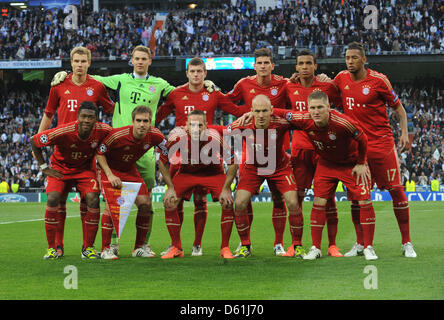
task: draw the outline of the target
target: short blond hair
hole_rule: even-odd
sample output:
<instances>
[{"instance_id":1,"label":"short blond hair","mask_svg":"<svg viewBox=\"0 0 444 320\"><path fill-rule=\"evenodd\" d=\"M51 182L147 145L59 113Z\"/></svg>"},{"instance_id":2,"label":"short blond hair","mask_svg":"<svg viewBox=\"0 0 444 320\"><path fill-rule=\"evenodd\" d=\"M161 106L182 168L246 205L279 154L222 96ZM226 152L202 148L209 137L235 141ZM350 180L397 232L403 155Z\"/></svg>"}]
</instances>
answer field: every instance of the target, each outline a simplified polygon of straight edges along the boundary
<instances>
[{"instance_id":1,"label":"short blond hair","mask_svg":"<svg viewBox=\"0 0 444 320\"><path fill-rule=\"evenodd\" d=\"M138 51L144 52L148 54L148 55L151 60L152 56L151 50L150 48L143 45L139 45L137 46L133 49L131 56L132 54L133 56L135 52Z\"/></svg>"},{"instance_id":2,"label":"short blond hair","mask_svg":"<svg viewBox=\"0 0 444 320\"><path fill-rule=\"evenodd\" d=\"M78 47L73 48L70 53L70 58L72 61L74 54L87 55L88 62L89 61L91 61L91 51L87 48L82 46L78 46Z\"/></svg>"}]
</instances>

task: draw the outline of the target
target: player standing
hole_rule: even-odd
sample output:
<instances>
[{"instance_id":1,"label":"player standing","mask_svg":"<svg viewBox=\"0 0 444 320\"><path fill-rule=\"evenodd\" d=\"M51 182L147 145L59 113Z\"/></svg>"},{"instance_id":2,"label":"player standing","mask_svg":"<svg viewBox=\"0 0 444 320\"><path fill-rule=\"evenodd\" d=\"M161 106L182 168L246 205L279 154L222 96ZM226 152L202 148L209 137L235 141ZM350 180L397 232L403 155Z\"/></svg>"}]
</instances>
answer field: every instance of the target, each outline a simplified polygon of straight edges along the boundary
<instances>
[{"instance_id":1,"label":"player standing","mask_svg":"<svg viewBox=\"0 0 444 320\"><path fill-rule=\"evenodd\" d=\"M241 248L235 257L246 257L251 255L250 231L251 227L248 216L248 205L251 201L251 197L255 194L265 180L271 186L281 194L289 210L290 229L292 233L293 241L300 241L293 224L302 219L295 217L302 214L298 207L298 202L295 181L289 162L289 158L285 156L283 146L286 133L290 126L286 120L272 115L272 105L270 99L265 95L260 94L252 100L253 123L241 126L239 119L230 124L230 132L233 136L240 135L246 139L246 157L242 164L244 168L239 173L239 181L236 192L235 209L235 222L241 241ZM229 166L221 197L221 202L228 205L233 202L232 192L230 187L236 174L238 165L233 164Z\"/></svg>"},{"instance_id":2,"label":"player standing","mask_svg":"<svg viewBox=\"0 0 444 320\"><path fill-rule=\"evenodd\" d=\"M287 100L285 88L288 81L285 77L272 74L274 67L273 59L271 51L267 48L263 48L255 50L255 62L254 67L257 75L246 77L238 81L234 87L227 95L233 102L238 102L243 101L249 112L252 107L252 101L257 95L262 94L267 96L270 100L273 107L285 108L287 105ZM273 201L273 211L272 218L275 234L274 251L276 255L282 255L286 253L283 247L283 235L285 230L286 218L286 209L281 195L273 189L271 190ZM250 226L253 220L253 212L251 202L248 205L248 215ZM290 149L288 133L282 148ZM241 165L239 175L243 169L243 165ZM283 156L288 157L285 153Z\"/></svg>"},{"instance_id":3,"label":"player standing","mask_svg":"<svg viewBox=\"0 0 444 320\"><path fill-rule=\"evenodd\" d=\"M310 94L315 91L323 91L335 105L337 107L342 104L338 90L332 82L321 82L316 79L315 74L317 67L315 55L309 50L302 50L297 54L296 61L296 70L299 76L297 82L288 82L286 86L286 94L291 104L292 111L304 112L308 112L308 103L307 99ZM306 132L299 130L293 130L291 152L291 158L290 160L298 191L298 197L301 211L305 194L305 189L311 189L316 166L317 158L315 150ZM327 202L326 216L329 244L328 255L338 257L342 256L335 242L336 238L338 221L336 204L334 196ZM284 256L302 256L303 250L302 243L292 243ZM300 232L302 233L303 221L297 223ZM297 216L303 219L303 214Z\"/></svg>"},{"instance_id":4,"label":"player standing","mask_svg":"<svg viewBox=\"0 0 444 320\"><path fill-rule=\"evenodd\" d=\"M31 145L35 156L43 173L47 175L47 183L46 192L48 196L45 214L45 227L48 244L48 250L45 259L55 259L59 257L56 249L56 234L58 222L58 208L61 197L68 187L76 186L82 198L86 199L87 208L84 220L84 242L82 250L82 258L94 259L99 257L98 252L93 248L100 218L99 186L96 177L96 173L91 166L97 147L112 129L109 125L97 122L98 110L94 103L86 101L80 105L76 121L51 129L46 130L33 136L31 140ZM55 150L50 159L50 167L44 160L41 148L47 146L55 146Z\"/></svg>"},{"instance_id":5,"label":"player standing","mask_svg":"<svg viewBox=\"0 0 444 320\"><path fill-rule=\"evenodd\" d=\"M108 180L112 186L116 188L121 188L122 181L129 182L140 182L142 185L136 198L135 203L138 209L136 220L136 237L134 249L132 253L132 257L154 257L153 253L146 249L145 243L149 220L149 209L150 195L147 187L137 169L135 164L137 160L151 148L157 146L164 148L166 141L162 133L158 129L151 126L152 119L152 112L150 108L145 106L138 106L132 111L133 125L113 129L100 146L97 153L97 160L101 169L101 183ZM113 225L112 219L107 211L102 217L102 250L101 257L105 259L117 259L117 255L110 248ZM167 184L168 188L165 195L165 199L170 199L171 196L175 196L175 192L168 169L159 161L159 168Z\"/></svg>"},{"instance_id":6,"label":"player standing","mask_svg":"<svg viewBox=\"0 0 444 320\"><path fill-rule=\"evenodd\" d=\"M365 51L360 43L354 42L349 44L346 53L346 60L347 70L341 72L335 77L334 82L342 94L342 102L345 114L359 123L368 137L368 163L373 179L380 189L387 189L392 197L394 211L402 237L402 250L405 256L413 258L417 256L411 243L409 225L409 204L402 185L399 161L393 135L393 130L389 124L386 107L390 107L398 117L401 130L399 145L401 152L409 148L409 143L406 112L398 96L393 89L389 80L385 75L365 67L366 59ZM357 242L345 256L355 256L362 253L362 232L359 220L359 209L354 203L351 210L357 236Z\"/></svg>"},{"instance_id":7,"label":"player standing","mask_svg":"<svg viewBox=\"0 0 444 320\"><path fill-rule=\"evenodd\" d=\"M204 111L196 109L188 113L186 126L177 127L170 132L167 144L168 154L162 154L160 160L166 163L174 159L179 159L179 168L173 178L173 183L176 189L178 200L173 204L165 208L165 219L172 242L172 247L161 258L168 259L184 256L180 234L182 222L178 212L177 207L182 199L189 200L196 186L207 189L212 195L213 201L218 201L225 179L225 174L222 161L232 162L233 155L224 145L223 139L217 131L207 128L206 115ZM222 205L221 224L221 231L222 237L220 253L221 257L229 259L234 258L229 249L229 241L231 234L234 217L233 205Z\"/></svg>"},{"instance_id":8,"label":"player standing","mask_svg":"<svg viewBox=\"0 0 444 320\"><path fill-rule=\"evenodd\" d=\"M112 113L114 109L114 104L110 99L108 94L103 84L89 76L87 72L91 64L91 54L90 50L84 47L76 47L70 52L70 57L72 72L63 83L51 87L47 104L38 131L40 133L50 128L51 122L57 113L57 126L76 121L77 117L78 109L83 101L91 101L98 105L102 106L105 113ZM58 222L56 236L56 249L60 257L64 255L64 245L63 243L66 214L66 201L70 190L68 188L61 196L58 212ZM85 199L81 198L80 209L83 230L85 228L84 221L86 213L86 204ZM86 234L85 229L83 234Z\"/></svg>"},{"instance_id":9,"label":"player standing","mask_svg":"<svg viewBox=\"0 0 444 320\"><path fill-rule=\"evenodd\" d=\"M314 190L315 196L311 216L311 230L313 245L308 253L302 258L310 260L321 258L321 246L322 232L326 218L326 209L327 199L331 198L336 189L338 182L342 181L347 188L348 199L358 203L360 210L360 217L363 233L364 253L366 260L374 260L378 258L373 249L373 242L375 218L374 209L371 202L370 185L370 173L366 163L367 149L367 138L358 124L346 116L330 108L328 96L320 91L315 91L307 98L309 113L292 113L285 110L274 110L274 112L283 116L289 121L294 129L305 131L320 157L316 167L314 179Z\"/></svg>"},{"instance_id":10,"label":"player standing","mask_svg":"<svg viewBox=\"0 0 444 320\"><path fill-rule=\"evenodd\" d=\"M167 100L158 109L156 119L156 123L158 123L171 113L175 112L175 122L176 126L186 126L189 114L194 110L200 110L204 112L206 119L206 125L210 125L213 123L214 113L218 107L222 110L237 117L241 116L247 109L237 106L220 91L214 91L210 92L205 88L204 83L207 73L205 63L201 58L195 57L190 60L187 66L186 75L189 81L185 84L178 87L169 94ZM194 215L195 237L193 245L192 256L198 256L202 255L202 249L201 242L205 226L207 215L206 191L201 188L196 188L193 197L195 208ZM183 220L183 198L177 208L181 223ZM170 165L171 174L173 177L179 168L179 165Z\"/></svg>"}]
</instances>

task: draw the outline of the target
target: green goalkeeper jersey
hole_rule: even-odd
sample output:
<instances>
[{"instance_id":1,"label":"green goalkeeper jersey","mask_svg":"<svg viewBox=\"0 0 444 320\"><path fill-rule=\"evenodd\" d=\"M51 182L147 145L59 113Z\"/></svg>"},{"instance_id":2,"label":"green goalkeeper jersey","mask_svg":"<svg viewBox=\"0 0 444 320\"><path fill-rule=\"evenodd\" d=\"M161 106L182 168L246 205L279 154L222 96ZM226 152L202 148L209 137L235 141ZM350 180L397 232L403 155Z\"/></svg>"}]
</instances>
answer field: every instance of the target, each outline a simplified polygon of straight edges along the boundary
<instances>
[{"instance_id":1,"label":"green goalkeeper jersey","mask_svg":"<svg viewBox=\"0 0 444 320\"><path fill-rule=\"evenodd\" d=\"M152 124L154 127L157 109L161 102L162 98L166 98L175 87L170 85L168 82L160 78L148 75L142 79L137 78L131 73L125 73L111 76L92 76L97 80L101 82L107 87L116 91L117 95L112 121L112 127L117 128L127 126L132 124L132 112L137 106L144 105L150 107L153 113ZM138 170L146 184L149 190L155 186L155 161L154 148L150 148L136 163Z\"/></svg>"},{"instance_id":2,"label":"green goalkeeper jersey","mask_svg":"<svg viewBox=\"0 0 444 320\"><path fill-rule=\"evenodd\" d=\"M162 98L166 98L171 91L176 88L161 78L149 75L145 78L141 79L136 78L132 73L124 73L122 74L107 76L92 76L97 80L101 82L107 87L116 91L117 95L116 102L112 120L112 126L115 128L126 126L132 124L132 118L131 114L135 107L142 105L149 106L153 113L152 125L154 126L157 109Z\"/></svg>"}]
</instances>

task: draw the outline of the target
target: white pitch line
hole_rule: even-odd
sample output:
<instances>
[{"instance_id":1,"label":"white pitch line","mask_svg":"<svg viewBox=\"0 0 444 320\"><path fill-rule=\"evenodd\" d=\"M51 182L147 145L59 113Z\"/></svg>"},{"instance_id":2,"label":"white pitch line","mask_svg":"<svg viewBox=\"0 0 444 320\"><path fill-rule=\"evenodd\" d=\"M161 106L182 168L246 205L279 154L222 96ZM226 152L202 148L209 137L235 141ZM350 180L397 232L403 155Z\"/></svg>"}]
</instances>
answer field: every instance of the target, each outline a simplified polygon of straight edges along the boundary
<instances>
[{"instance_id":1,"label":"white pitch line","mask_svg":"<svg viewBox=\"0 0 444 320\"><path fill-rule=\"evenodd\" d=\"M35 222L40 221L44 221L44 218L39 218L37 219L20 220L14 221L0 222L0 225L4 225L18 223ZM66 216L66 218L72 218L79 217L79 215L69 215L71 216ZM158 206L154 206L154 209L157 209L163 207L160 205L157 207ZM132 211L130 212L137 211L137 208L135 208L131 210ZM207 205L212 205L212 203L207 203ZM192 205L185 205L187 207Z\"/></svg>"}]
</instances>

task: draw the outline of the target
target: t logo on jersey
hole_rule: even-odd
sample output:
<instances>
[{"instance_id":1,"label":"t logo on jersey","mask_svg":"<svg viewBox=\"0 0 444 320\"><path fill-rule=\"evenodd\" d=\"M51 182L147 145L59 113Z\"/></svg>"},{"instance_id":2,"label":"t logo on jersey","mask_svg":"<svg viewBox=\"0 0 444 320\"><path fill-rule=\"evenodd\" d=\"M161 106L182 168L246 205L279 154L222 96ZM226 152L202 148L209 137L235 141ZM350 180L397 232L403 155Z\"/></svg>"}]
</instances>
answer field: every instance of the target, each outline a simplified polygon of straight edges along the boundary
<instances>
[{"instance_id":1,"label":"t logo on jersey","mask_svg":"<svg viewBox=\"0 0 444 320\"><path fill-rule=\"evenodd\" d=\"M130 98L133 104L139 103L138 102L140 99L141 93L137 92L131 92Z\"/></svg>"},{"instance_id":2,"label":"t logo on jersey","mask_svg":"<svg viewBox=\"0 0 444 320\"><path fill-rule=\"evenodd\" d=\"M304 101L296 101L295 103L295 107L297 111L302 111L307 110L306 106L306 102Z\"/></svg>"},{"instance_id":3,"label":"t logo on jersey","mask_svg":"<svg viewBox=\"0 0 444 320\"><path fill-rule=\"evenodd\" d=\"M193 106L184 106L184 113L187 114L188 114L193 111L195 107Z\"/></svg>"},{"instance_id":4,"label":"t logo on jersey","mask_svg":"<svg viewBox=\"0 0 444 320\"><path fill-rule=\"evenodd\" d=\"M82 152L72 152L71 155L72 159L78 160L79 159L82 157Z\"/></svg>"},{"instance_id":5,"label":"t logo on jersey","mask_svg":"<svg viewBox=\"0 0 444 320\"><path fill-rule=\"evenodd\" d=\"M72 112L76 111L77 107L77 100L75 99L68 99L67 104L68 110L69 108L70 112Z\"/></svg>"},{"instance_id":6,"label":"t logo on jersey","mask_svg":"<svg viewBox=\"0 0 444 320\"><path fill-rule=\"evenodd\" d=\"M319 150L324 150L324 147L322 142L320 141L313 140L314 143Z\"/></svg>"},{"instance_id":7,"label":"t logo on jersey","mask_svg":"<svg viewBox=\"0 0 444 320\"><path fill-rule=\"evenodd\" d=\"M346 97L346 105L347 105L349 110L352 110L355 104L354 99L355 98L350 97Z\"/></svg>"}]
</instances>

